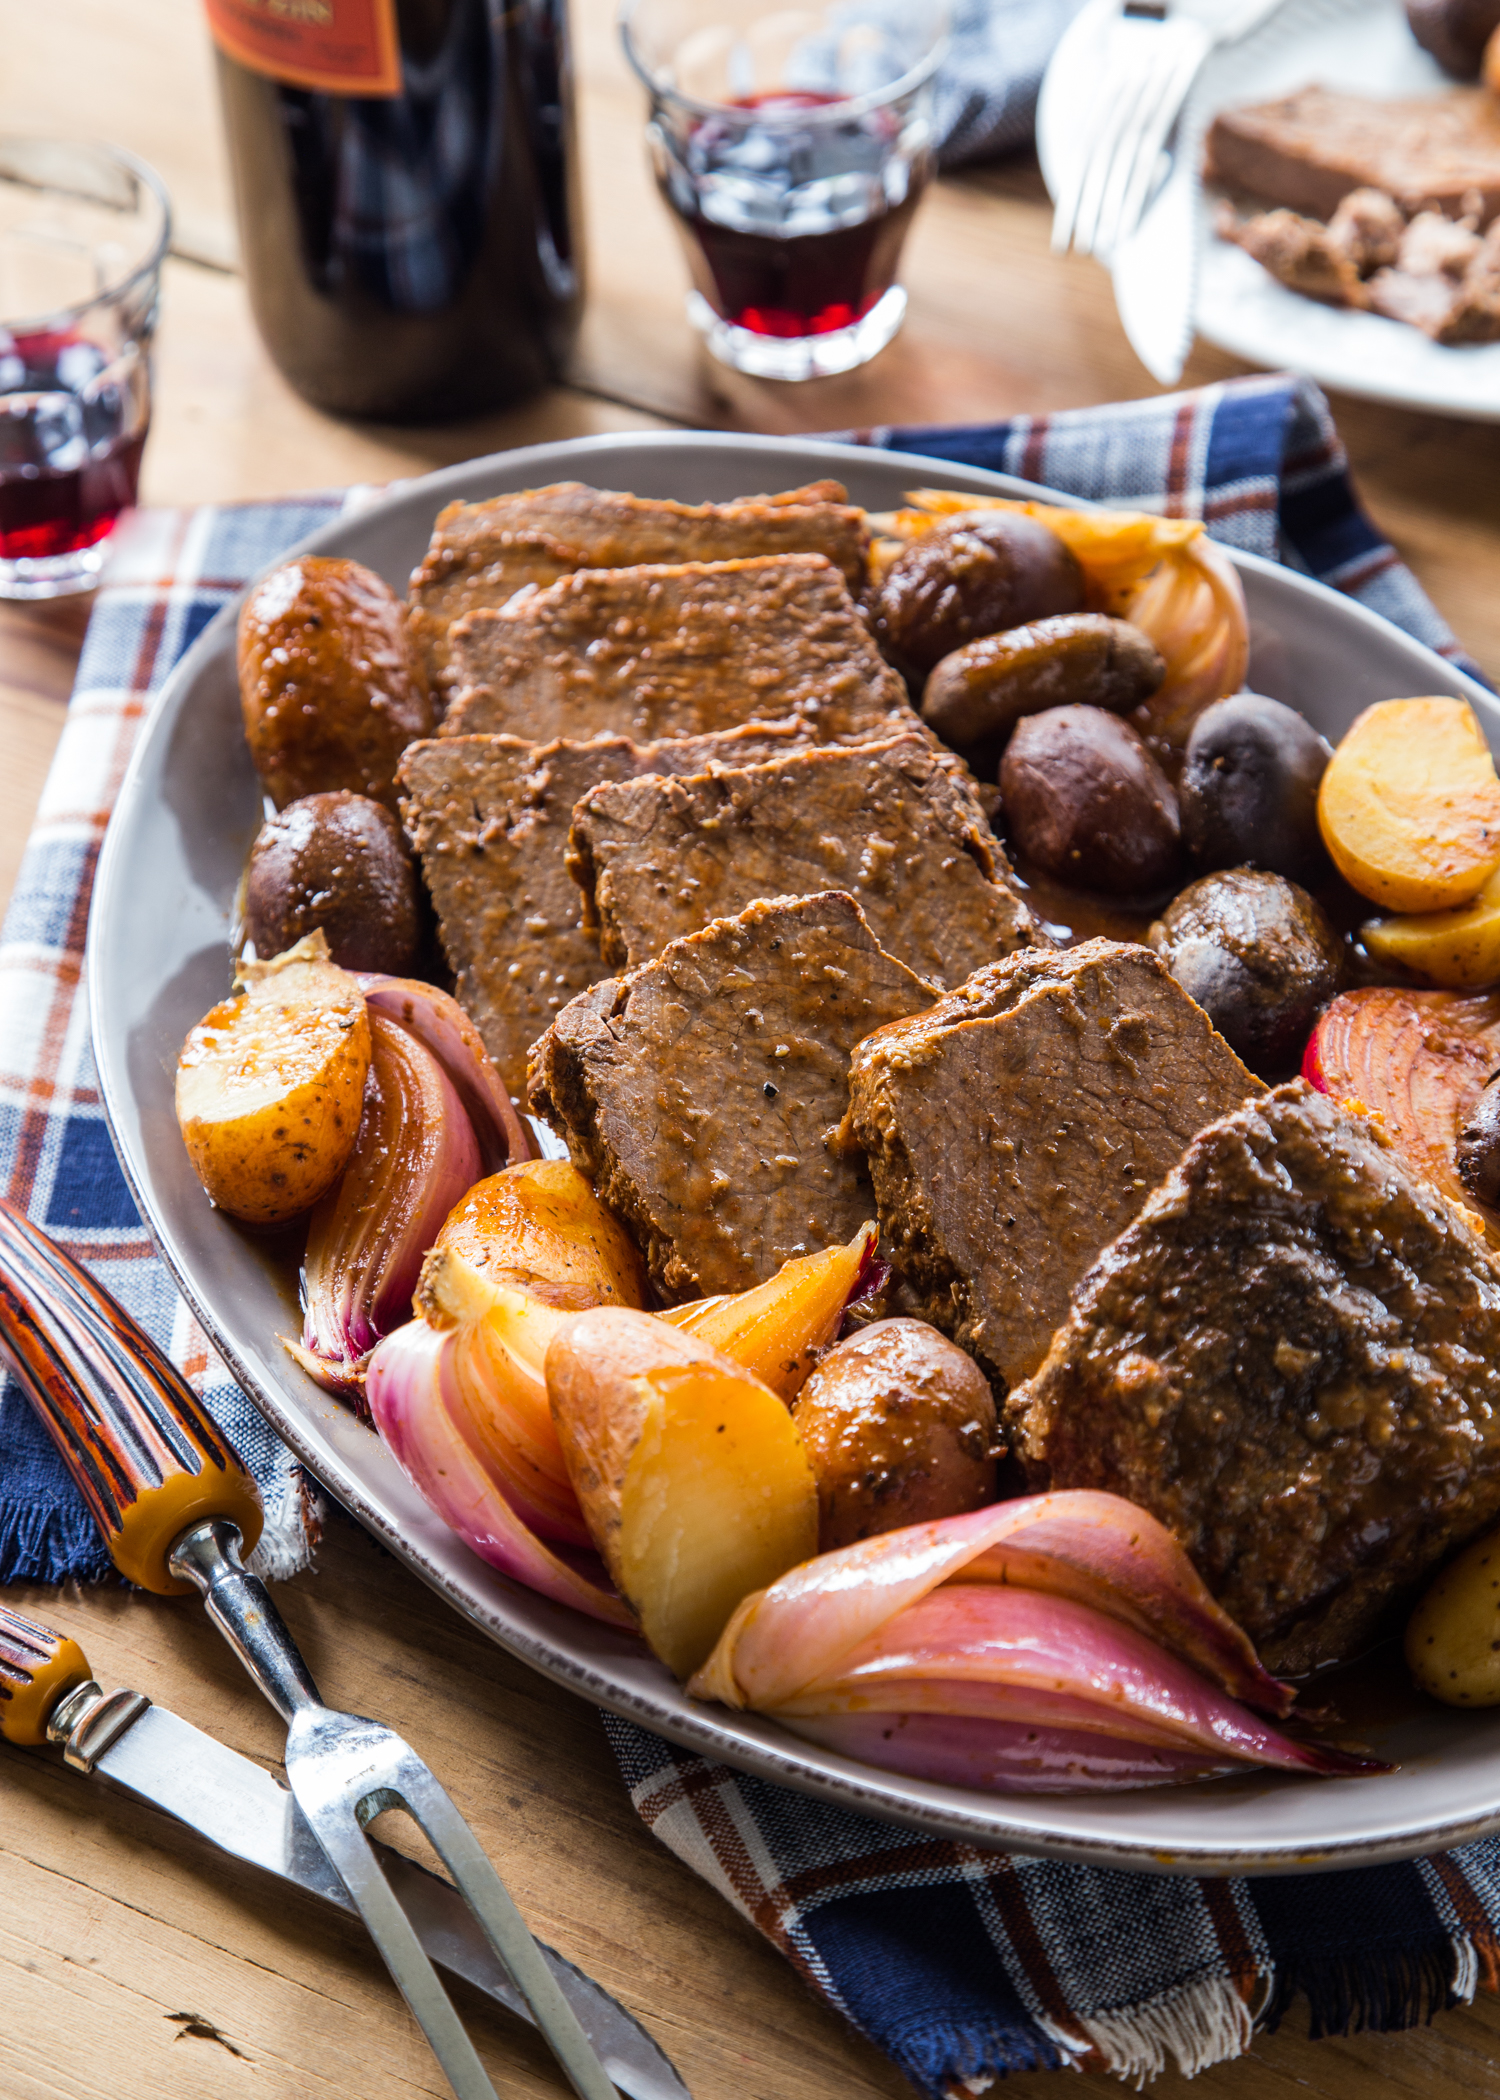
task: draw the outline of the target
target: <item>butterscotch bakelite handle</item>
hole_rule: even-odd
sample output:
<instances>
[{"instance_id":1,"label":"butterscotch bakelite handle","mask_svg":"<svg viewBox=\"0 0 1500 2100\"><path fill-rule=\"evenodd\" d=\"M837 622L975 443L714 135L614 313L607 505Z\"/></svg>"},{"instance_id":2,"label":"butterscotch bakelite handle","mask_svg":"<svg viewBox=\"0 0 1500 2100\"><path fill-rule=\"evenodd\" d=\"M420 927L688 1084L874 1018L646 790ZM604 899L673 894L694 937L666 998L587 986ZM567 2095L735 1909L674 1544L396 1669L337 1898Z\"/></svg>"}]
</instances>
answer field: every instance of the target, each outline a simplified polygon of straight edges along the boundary
<instances>
[{"instance_id":1,"label":"butterscotch bakelite handle","mask_svg":"<svg viewBox=\"0 0 1500 2100\"><path fill-rule=\"evenodd\" d=\"M63 1695L92 1678L84 1653L75 1642L0 1605L0 1737L16 1745L33 1746L46 1742L46 1720Z\"/></svg>"},{"instance_id":2,"label":"butterscotch bakelite handle","mask_svg":"<svg viewBox=\"0 0 1500 2100\"><path fill-rule=\"evenodd\" d=\"M263 1515L257 1486L182 1376L114 1299L8 1202L0 1198L0 1347L57 1445L123 1575L151 1591L184 1595L190 1587L170 1574L166 1556L186 1527L207 1517L224 1517L239 1527L247 1554L261 1534Z\"/></svg>"}]
</instances>

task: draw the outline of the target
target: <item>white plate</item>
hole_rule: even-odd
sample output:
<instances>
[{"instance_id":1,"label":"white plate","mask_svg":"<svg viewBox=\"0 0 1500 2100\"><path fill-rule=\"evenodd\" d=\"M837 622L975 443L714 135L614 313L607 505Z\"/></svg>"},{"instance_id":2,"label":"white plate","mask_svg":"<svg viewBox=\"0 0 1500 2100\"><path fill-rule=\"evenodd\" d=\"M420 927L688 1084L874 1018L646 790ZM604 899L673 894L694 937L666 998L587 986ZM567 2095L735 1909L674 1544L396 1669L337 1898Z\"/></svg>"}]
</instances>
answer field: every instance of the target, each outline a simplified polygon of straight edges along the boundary
<instances>
[{"instance_id":1,"label":"white plate","mask_svg":"<svg viewBox=\"0 0 1500 2100\"><path fill-rule=\"evenodd\" d=\"M1277 284L1247 253L1212 235L1213 198L1205 198L1196 326L1204 338L1257 364L1297 371L1352 395L1472 418L1500 421L1500 344L1462 347L1439 346L1416 328L1375 315L1325 306ZM1205 126L1216 110L1234 104L1262 102L1313 83L1376 96L1412 96L1455 85L1413 39L1400 0L1353 0L1329 20L1326 0L1289 0L1284 14L1240 46L1212 56L1193 103ZM1300 13L1314 15L1305 29L1292 33Z\"/></svg>"},{"instance_id":2,"label":"white plate","mask_svg":"<svg viewBox=\"0 0 1500 2100\"><path fill-rule=\"evenodd\" d=\"M133 1193L183 1293L236 1376L300 1458L367 1527L470 1620L551 1678L700 1752L851 1808L986 1846L1162 1872L1290 1872L1409 1856L1500 1829L1500 1715L1431 1714L1376 1732L1379 1749L1402 1764L1392 1777L1328 1782L1260 1776L1123 1796L1000 1797L907 1780L806 1745L774 1723L691 1702L635 1640L549 1602L490 1570L432 1515L374 1436L295 1368L278 1342L298 1321L285 1281L246 1235L207 1205L177 1134L171 1101L176 1053L189 1027L228 990L227 937L232 896L260 814L260 797L241 729L234 673L234 607L221 612L171 675L142 731L101 856L88 932L88 983L95 1057L109 1122ZM1005 494L1039 494L1022 483L929 460L829 444L679 433L607 437L510 453L433 475L311 537L305 550L355 556L402 590L441 505L571 477L652 496L720 500L833 475L869 508L888 508L918 484ZM1255 557L1236 555L1252 612L1252 679L1337 737L1364 704L1401 694L1450 693L1467 697L1500 743L1500 702L1433 654L1351 600Z\"/></svg>"},{"instance_id":3,"label":"white plate","mask_svg":"<svg viewBox=\"0 0 1500 2100\"><path fill-rule=\"evenodd\" d=\"M1240 249L1212 232L1217 200L1199 185L1196 208L1184 197L1181 214L1159 213L1166 273L1175 276L1176 224L1198 245L1194 326L1204 338L1258 365L1297 372L1349 394L1473 419L1500 420L1500 344L1462 347L1439 346L1413 327L1377 316L1323 305L1282 286ZM1286 0L1254 35L1209 54L1182 115L1173 192L1198 162L1212 117L1222 108L1265 101L1312 84L1377 96L1409 96L1440 92L1455 85L1412 38L1401 0ZM1038 114L1038 149L1045 178L1054 197L1084 147L1081 110L1091 90L1107 21L1117 9L1115 0L1089 0L1060 46L1043 88ZM1137 299L1150 301L1155 273L1163 266L1148 257Z\"/></svg>"}]
</instances>

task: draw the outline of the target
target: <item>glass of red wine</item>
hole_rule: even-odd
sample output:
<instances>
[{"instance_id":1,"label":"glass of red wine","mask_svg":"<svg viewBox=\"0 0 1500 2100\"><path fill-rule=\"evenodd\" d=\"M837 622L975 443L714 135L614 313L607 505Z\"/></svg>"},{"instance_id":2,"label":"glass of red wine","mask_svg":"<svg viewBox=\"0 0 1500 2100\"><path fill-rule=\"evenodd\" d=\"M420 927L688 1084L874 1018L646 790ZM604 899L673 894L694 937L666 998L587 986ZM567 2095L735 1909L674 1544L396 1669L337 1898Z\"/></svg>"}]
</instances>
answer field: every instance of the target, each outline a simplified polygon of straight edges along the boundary
<instances>
[{"instance_id":1,"label":"glass of red wine","mask_svg":"<svg viewBox=\"0 0 1500 2100\"><path fill-rule=\"evenodd\" d=\"M104 146L0 136L0 598L48 598L88 589L99 579L107 540L123 510L134 504L150 411L149 347L157 313L159 272L170 230L169 200L157 175L131 154Z\"/></svg>"},{"instance_id":2,"label":"glass of red wine","mask_svg":"<svg viewBox=\"0 0 1500 2100\"><path fill-rule=\"evenodd\" d=\"M907 296L895 279L902 245L922 192L934 172L931 114L934 75L947 47L945 0L840 0L793 9L754 0L626 0L620 21L627 56L651 95L647 138L656 180L679 228L692 277L687 313L717 358L738 370L765 378L800 380L852 370L876 355L901 327Z\"/></svg>"}]
</instances>

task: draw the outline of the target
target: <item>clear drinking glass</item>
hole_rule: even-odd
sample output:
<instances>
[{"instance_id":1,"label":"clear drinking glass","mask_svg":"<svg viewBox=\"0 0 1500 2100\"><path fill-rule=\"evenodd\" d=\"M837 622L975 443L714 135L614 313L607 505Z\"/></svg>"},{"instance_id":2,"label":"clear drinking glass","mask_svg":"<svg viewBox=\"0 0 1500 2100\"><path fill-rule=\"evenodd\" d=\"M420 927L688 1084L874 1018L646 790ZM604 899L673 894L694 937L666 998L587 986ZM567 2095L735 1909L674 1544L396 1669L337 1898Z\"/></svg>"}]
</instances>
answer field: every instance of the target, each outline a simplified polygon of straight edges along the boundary
<instances>
[{"instance_id":1,"label":"clear drinking glass","mask_svg":"<svg viewBox=\"0 0 1500 2100\"><path fill-rule=\"evenodd\" d=\"M157 313L159 273L171 226L168 197L156 173L129 153L105 146L0 136L0 598L47 598L89 589L99 576L106 541L121 511L134 503L150 411L149 347Z\"/></svg>"},{"instance_id":2,"label":"clear drinking glass","mask_svg":"<svg viewBox=\"0 0 1500 2100\"><path fill-rule=\"evenodd\" d=\"M755 376L794 381L846 371L867 362L892 339L904 315L907 295L895 280L902 243L935 164L931 136L932 78L946 48L947 10L942 0L837 0L826 6L771 10L758 0L627 0L620 13L624 50L650 93L649 148L657 181L679 228L693 278L688 314L720 361Z\"/></svg>"}]
</instances>

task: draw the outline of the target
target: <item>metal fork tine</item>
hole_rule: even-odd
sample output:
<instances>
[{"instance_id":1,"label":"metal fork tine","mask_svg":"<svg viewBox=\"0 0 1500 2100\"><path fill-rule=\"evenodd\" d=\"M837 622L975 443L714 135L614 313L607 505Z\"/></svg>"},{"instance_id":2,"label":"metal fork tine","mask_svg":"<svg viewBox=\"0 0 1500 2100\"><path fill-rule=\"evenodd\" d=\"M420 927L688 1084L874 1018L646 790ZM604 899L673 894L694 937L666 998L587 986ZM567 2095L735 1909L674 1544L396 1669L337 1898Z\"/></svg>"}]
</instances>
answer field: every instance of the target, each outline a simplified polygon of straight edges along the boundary
<instances>
[{"instance_id":1,"label":"metal fork tine","mask_svg":"<svg viewBox=\"0 0 1500 2100\"><path fill-rule=\"evenodd\" d=\"M1138 114L1138 135L1127 160L1124 151L1117 158L1118 171L1111 210L1102 214L1094 242L1095 251L1107 256L1135 229L1144 211L1161 155L1208 50L1207 40L1187 33L1169 66L1163 69L1155 93Z\"/></svg>"},{"instance_id":2,"label":"metal fork tine","mask_svg":"<svg viewBox=\"0 0 1500 2100\"><path fill-rule=\"evenodd\" d=\"M1100 214L1106 199L1121 141L1131 132L1137 97L1149 78L1149 59L1139 53L1127 81L1120 87L1092 148L1081 189L1080 203L1072 233L1073 248L1085 253L1093 251Z\"/></svg>"},{"instance_id":3,"label":"metal fork tine","mask_svg":"<svg viewBox=\"0 0 1500 2100\"><path fill-rule=\"evenodd\" d=\"M446 1864L459 1891L480 1924L495 1953L526 2000L555 2055L582 2100L618 2100L618 2096L494 1866L430 1769L408 1751L401 1782L407 1807Z\"/></svg>"},{"instance_id":4,"label":"metal fork tine","mask_svg":"<svg viewBox=\"0 0 1500 2100\"><path fill-rule=\"evenodd\" d=\"M491 2083L438 1976L388 1882L364 1828L387 1807L403 1808L430 1839L496 1954L525 2000L580 2100L618 2100L618 2095L498 1875L432 1771L403 1740L381 1724L318 1707L296 1714L288 1741L288 1772L296 1798L354 1901L403 1996L428 2039L459 2100L497 2100Z\"/></svg>"},{"instance_id":5,"label":"metal fork tine","mask_svg":"<svg viewBox=\"0 0 1500 2100\"><path fill-rule=\"evenodd\" d=\"M389 1972L426 2037L458 2100L498 2100L495 2090L460 2019L360 1827L344 1802L316 1807L304 1800L300 1805L353 1900Z\"/></svg>"}]
</instances>

